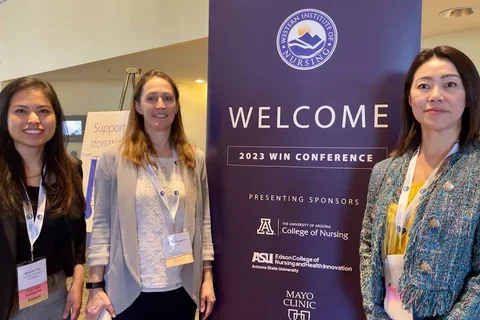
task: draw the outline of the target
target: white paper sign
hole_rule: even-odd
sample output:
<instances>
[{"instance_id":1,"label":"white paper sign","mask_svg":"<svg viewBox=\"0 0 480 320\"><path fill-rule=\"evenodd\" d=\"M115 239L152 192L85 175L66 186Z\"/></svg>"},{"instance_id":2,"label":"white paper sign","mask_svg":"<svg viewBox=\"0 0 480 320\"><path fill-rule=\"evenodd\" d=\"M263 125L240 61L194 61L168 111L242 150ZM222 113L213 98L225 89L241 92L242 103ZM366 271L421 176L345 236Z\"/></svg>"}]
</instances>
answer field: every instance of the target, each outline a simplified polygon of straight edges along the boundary
<instances>
[{"instance_id":1,"label":"white paper sign","mask_svg":"<svg viewBox=\"0 0 480 320\"><path fill-rule=\"evenodd\" d=\"M84 173L83 184L83 189L85 194L87 205L87 209L85 215L86 220L87 232L91 232L93 222L94 208L94 183L97 161L102 152L110 145L117 143L122 139L126 129L128 119L129 111L112 111L110 112L89 112L87 115L84 138L82 147L81 158L83 164L82 168Z\"/></svg>"}]
</instances>

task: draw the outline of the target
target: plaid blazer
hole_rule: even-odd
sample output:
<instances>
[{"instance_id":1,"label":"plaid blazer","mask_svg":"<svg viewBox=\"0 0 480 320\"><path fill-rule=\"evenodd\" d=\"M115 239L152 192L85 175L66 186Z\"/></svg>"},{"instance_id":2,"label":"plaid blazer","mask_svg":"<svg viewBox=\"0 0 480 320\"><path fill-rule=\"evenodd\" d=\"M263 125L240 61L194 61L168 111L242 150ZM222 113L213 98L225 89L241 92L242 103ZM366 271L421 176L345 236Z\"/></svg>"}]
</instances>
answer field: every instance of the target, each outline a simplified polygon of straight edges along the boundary
<instances>
[{"instance_id":1,"label":"plaid blazer","mask_svg":"<svg viewBox=\"0 0 480 320\"><path fill-rule=\"evenodd\" d=\"M416 315L424 317L437 317L441 319L480 319L480 231L479 227L480 207L480 143L465 146L443 163L434 182L430 186L417 209L405 255L404 272L400 279L398 288L404 307L414 311ZM360 269L363 304L367 319L389 319L383 307L385 293L381 252L385 231L387 209L393 203L398 203L401 190L413 151L399 157L387 159L375 165L370 178L367 201L360 241Z\"/></svg>"}]
</instances>

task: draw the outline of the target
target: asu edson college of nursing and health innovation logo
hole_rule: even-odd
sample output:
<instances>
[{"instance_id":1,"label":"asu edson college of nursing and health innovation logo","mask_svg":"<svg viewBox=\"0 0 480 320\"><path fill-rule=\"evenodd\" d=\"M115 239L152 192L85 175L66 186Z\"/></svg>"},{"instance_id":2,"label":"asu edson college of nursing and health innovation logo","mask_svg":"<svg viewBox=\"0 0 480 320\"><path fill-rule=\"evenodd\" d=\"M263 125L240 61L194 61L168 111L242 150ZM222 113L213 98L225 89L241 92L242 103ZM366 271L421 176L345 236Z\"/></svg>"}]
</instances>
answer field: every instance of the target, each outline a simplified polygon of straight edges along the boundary
<instances>
[{"instance_id":1,"label":"asu edson college of nursing and health innovation logo","mask_svg":"<svg viewBox=\"0 0 480 320\"><path fill-rule=\"evenodd\" d=\"M317 68L325 63L334 53L338 40L338 33L334 22L327 14L319 10L313 9L304 9L296 12L289 16L283 23L278 31L276 44L279 55L287 65L298 70L309 70Z\"/></svg>"}]
</instances>

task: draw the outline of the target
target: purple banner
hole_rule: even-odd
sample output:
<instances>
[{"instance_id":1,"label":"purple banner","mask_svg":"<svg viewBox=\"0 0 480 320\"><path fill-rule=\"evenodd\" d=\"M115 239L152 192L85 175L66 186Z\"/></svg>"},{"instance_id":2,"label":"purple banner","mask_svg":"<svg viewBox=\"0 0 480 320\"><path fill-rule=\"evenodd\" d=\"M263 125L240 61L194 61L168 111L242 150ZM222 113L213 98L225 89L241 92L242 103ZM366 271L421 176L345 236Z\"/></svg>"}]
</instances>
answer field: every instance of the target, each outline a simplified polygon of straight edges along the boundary
<instances>
[{"instance_id":1,"label":"purple banner","mask_svg":"<svg viewBox=\"0 0 480 320\"><path fill-rule=\"evenodd\" d=\"M209 176L213 233L215 249L215 279L217 302L212 320L268 320L364 319L361 303L358 258L359 237L366 199L368 181L373 165L387 157L397 139L400 123L400 107L405 73L420 47L421 0L392 1L376 0L364 2L335 0L259 1L210 0L208 135L207 163Z\"/></svg>"}]
</instances>

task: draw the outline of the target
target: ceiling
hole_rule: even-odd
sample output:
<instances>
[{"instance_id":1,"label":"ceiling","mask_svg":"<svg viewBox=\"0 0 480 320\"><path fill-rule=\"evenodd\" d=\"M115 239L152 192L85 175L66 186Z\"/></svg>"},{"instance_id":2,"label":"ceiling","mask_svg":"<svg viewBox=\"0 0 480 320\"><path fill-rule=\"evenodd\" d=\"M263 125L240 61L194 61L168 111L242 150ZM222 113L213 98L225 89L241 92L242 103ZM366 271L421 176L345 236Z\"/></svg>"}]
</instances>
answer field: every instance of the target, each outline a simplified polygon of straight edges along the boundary
<instances>
[{"instance_id":1,"label":"ceiling","mask_svg":"<svg viewBox=\"0 0 480 320\"><path fill-rule=\"evenodd\" d=\"M423 37L435 35L451 33L469 30L480 29L480 0L423 0L422 17L422 35ZM460 18L446 18L439 15L440 12L446 9L457 7L462 7L464 6L469 6L476 7L479 11L473 15Z\"/></svg>"},{"instance_id":2,"label":"ceiling","mask_svg":"<svg viewBox=\"0 0 480 320\"><path fill-rule=\"evenodd\" d=\"M74 67L44 73L37 76L51 80L73 80L120 81L125 78L125 68L130 67L137 67L142 69L142 73L150 69L159 68L168 74L179 83L192 81L199 78L207 79L207 68L208 38L196 40L174 45L136 53ZM480 0L423 0L422 23L422 37L472 30L480 29L480 11L473 15L461 18L445 18L439 15L442 10L463 6L474 6L480 10Z\"/></svg>"}]
</instances>

